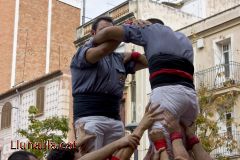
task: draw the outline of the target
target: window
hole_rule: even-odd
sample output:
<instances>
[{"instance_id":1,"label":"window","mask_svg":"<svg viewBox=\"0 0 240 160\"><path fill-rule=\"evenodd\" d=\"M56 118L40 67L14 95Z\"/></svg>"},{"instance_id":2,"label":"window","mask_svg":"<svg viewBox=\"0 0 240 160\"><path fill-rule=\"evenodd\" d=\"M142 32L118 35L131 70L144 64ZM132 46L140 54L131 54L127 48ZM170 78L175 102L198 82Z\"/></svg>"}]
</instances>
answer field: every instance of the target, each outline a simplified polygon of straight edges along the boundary
<instances>
[{"instance_id":1,"label":"window","mask_svg":"<svg viewBox=\"0 0 240 160\"><path fill-rule=\"evenodd\" d=\"M222 50L224 61L225 75L226 78L229 78L230 74L229 59L230 45L230 43L226 43L228 44L223 44L222 46Z\"/></svg>"},{"instance_id":2,"label":"window","mask_svg":"<svg viewBox=\"0 0 240 160\"><path fill-rule=\"evenodd\" d=\"M5 103L2 109L1 125L1 129L9 128L11 125L11 114L12 106L10 102L6 102L8 103Z\"/></svg>"},{"instance_id":3,"label":"window","mask_svg":"<svg viewBox=\"0 0 240 160\"><path fill-rule=\"evenodd\" d=\"M222 35L222 37L225 37L225 38L218 39L214 41L214 62L216 66L216 79L213 84L219 87L225 86L225 82L229 80L232 75L232 68L230 67L232 59L231 48L231 37L228 36L227 39L226 36Z\"/></svg>"},{"instance_id":4,"label":"window","mask_svg":"<svg viewBox=\"0 0 240 160\"><path fill-rule=\"evenodd\" d=\"M232 114L230 113L226 113L225 117L226 115L226 127L227 131L231 136L232 134Z\"/></svg>"},{"instance_id":5,"label":"window","mask_svg":"<svg viewBox=\"0 0 240 160\"><path fill-rule=\"evenodd\" d=\"M44 105L45 93L44 87L40 87L39 89L38 87L37 94L37 99L36 106L38 110L39 115L40 114L43 114L44 109Z\"/></svg>"}]
</instances>

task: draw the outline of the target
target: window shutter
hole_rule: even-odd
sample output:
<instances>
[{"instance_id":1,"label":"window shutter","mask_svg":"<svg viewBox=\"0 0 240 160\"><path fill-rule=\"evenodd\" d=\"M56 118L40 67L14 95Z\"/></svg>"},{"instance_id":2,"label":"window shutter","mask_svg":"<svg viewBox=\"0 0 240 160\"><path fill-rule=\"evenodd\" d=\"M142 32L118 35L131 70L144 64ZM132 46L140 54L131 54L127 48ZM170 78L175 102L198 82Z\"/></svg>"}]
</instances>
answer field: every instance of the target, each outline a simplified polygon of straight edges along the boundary
<instances>
[{"instance_id":1,"label":"window shutter","mask_svg":"<svg viewBox=\"0 0 240 160\"><path fill-rule=\"evenodd\" d=\"M40 114L42 114L44 110L44 87L40 87L37 91L37 104L36 102L37 106L35 107L37 107L39 115Z\"/></svg>"},{"instance_id":2,"label":"window shutter","mask_svg":"<svg viewBox=\"0 0 240 160\"><path fill-rule=\"evenodd\" d=\"M8 128L11 126L11 112L12 106L10 102L6 102L8 103L5 103L2 109L2 113L1 124L1 129Z\"/></svg>"}]
</instances>

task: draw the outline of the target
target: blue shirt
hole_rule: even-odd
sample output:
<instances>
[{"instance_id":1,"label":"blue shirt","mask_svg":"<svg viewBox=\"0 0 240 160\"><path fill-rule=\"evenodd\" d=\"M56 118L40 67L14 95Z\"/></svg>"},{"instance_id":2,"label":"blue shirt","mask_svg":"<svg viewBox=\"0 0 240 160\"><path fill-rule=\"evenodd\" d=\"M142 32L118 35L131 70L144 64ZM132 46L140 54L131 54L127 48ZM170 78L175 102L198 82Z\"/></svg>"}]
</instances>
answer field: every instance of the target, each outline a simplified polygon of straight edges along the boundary
<instances>
[{"instance_id":1,"label":"blue shirt","mask_svg":"<svg viewBox=\"0 0 240 160\"><path fill-rule=\"evenodd\" d=\"M72 84L72 92L73 96L83 93L98 93L109 94L121 98L123 94L125 79L128 73L133 73L133 68L134 70L135 63L131 62L124 66L122 54L117 53L113 53L101 59L97 63L93 64L86 61L86 53L88 49L92 47L92 43L90 42L79 48L77 52L73 57L71 62Z\"/></svg>"},{"instance_id":2,"label":"blue shirt","mask_svg":"<svg viewBox=\"0 0 240 160\"><path fill-rule=\"evenodd\" d=\"M152 24L144 27L140 27L133 25L123 25L124 33L124 39L123 41L128 43L130 42L144 47L144 49L147 59L149 60L153 55L162 53L175 55L186 59L192 63L193 63L193 50L192 45L188 38L183 34L179 32L176 32L172 31L172 29L167 26L159 24Z\"/></svg>"},{"instance_id":3,"label":"blue shirt","mask_svg":"<svg viewBox=\"0 0 240 160\"><path fill-rule=\"evenodd\" d=\"M93 47L91 41L90 42L79 48L76 54L73 56L71 64L72 82L72 92L74 100L73 104L74 114L74 120L75 122L78 118L90 116L105 116L116 120L120 120L119 109L120 111L120 99L122 98L125 80L128 73L134 73L135 62L131 61L126 64L124 64L122 55L118 53L113 53L101 59L97 63L93 64L86 61L86 53L89 48Z\"/></svg>"}]
</instances>

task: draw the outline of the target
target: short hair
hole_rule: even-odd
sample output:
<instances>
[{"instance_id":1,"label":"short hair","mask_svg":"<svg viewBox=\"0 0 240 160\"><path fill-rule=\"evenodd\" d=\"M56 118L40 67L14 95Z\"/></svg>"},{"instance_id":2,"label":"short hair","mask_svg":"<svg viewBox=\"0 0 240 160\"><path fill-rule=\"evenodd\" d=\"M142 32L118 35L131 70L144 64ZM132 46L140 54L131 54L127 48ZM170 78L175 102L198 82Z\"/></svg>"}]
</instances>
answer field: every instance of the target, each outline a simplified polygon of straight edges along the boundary
<instances>
[{"instance_id":1,"label":"short hair","mask_svg":"<svg viewBox=\"0 0 240 160\"><path fill-rule=\"evenodd\" d=\"M146 20L152 23L152 24L156 24L156 23L164 25L164 22L162 20L155 18L151 18Z\"/></svg>"},{"instance_id":2,"label":"short hair","mask_svg":"<svg viewBox=\"0 0 240 160\"><path fill-rule=\"evenodd\" d=\"M96 30L98 26L99 22L103 20L113 24L113 19L111 17L107 16L102 16L95 19L97 20L94 20L92 26L92 30L96 31Z\"/></svg>"},{"instance_id":3,"label":"short hair","mask_svg":"<svg viewBox=\"0 0 240 160\"><path fill-rule=\"evenodd\" d=\"M37 159L37 157L33 154L29 152L25 151L17 151L13 153L12 153L8 159L9 160L30 160L30 156L32 156Z\"/></svg>"},{"instance_id":4,"label":"short hair","mask_svg":"<svg viewBox=\"0 0 240 160\"><path fill-rule=\"evenodd\" d=\"M75 157L74 153L75 155L76 150L72 149L54 149L50 151L47 157L47 160L67 160L65 159L70 160L74 160L74 155Z\"/></svg>"}]
</instances>

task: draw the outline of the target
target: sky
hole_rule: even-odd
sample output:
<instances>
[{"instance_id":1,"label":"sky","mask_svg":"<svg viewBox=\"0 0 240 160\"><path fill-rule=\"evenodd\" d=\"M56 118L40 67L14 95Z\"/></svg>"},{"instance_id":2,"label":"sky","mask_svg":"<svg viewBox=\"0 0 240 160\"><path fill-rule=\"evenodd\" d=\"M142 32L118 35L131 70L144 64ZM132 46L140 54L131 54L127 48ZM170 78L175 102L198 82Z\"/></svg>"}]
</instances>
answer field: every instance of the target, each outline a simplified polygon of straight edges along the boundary
<instances>
[{"instance_id":1,"label":"sky","mask_svg":"<svg viewBox=\"0 0 240 160\"><path fill-rule=\"evenodd\" d=\"M87 19L89 18L93 18L99 15L116 6L120 4L125 1L127 0L86 0L86 9L85 13L86 13L85 17L89 17L84 19L86 22L90 20L91 19Z\"/></svg>"}]
</instances>

